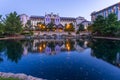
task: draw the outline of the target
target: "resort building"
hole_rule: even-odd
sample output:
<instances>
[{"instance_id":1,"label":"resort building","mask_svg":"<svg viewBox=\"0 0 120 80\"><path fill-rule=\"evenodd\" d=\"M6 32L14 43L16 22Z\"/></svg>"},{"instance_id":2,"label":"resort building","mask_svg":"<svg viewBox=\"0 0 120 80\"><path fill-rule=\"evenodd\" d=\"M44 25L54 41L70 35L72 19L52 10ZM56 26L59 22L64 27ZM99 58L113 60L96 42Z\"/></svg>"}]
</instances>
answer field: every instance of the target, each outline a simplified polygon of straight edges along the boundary
<instances>
[{"instance_id":1,"label":"resort building","mask_svg":"<svg viewBox=\"0 0 120 80\"><path fill-rule=\"evenodd\" d=\"M62 27L66 25L64 24L68 24L72 23L75 27L76 25L76 19L71 17L60 17L59 14L55 14L51 13L52 14L45 14L45 16L31 16L30 19L31 23L33 27L38 25L37 24L37 23L41 23L40 22L45 24L46 25L50 24L48 23L53 23L54 24L56 28L60 27L64 28Z\"/></svg>"},{"instance_id":2,"label":"resort building","mask_svg":"<svg viewBox=\"0 0 120 80\"><path fill-rule=\"evenodd\" d=\"M120 2L118 3L113 5L99 11L95 12L95 10L92 14L91 12L91 21L95 21L95 20L98 15L102 15L102 16L106 17L111 13L117 14L116 15L119 21L120 19Z\"/></svg>"},{"instance_id":3,"label":"resort building","mask_svg":"<svg viewBox=\"0 0 120 80\"><path fill-rule=\"evenodd\" d=\"M66 24L67 25L68 25L72 23L76 31L78 29L78 25L81 24L83 24L86 28L90 23L90 21L88 21L83 17L76 17L78 18L70 17L60 17L59 14L55 14L51 13L52 14L46 14L45 12L45 16L30 16L28 20L28 16L24 14L25 15L19 15L22 17L20 17L23 24L25 27L25 25L29 19L30 21L32 26L34 29L36 25L37 27L38 23L41 23L47 25L50 23L53 23L55 28L64 28Z\"/></svg>"},{"instance_id":4,"label":"resort building","mask_svg":"<svg viewBox=\"0 0 120 80\"><path fill-rule=\"evenodd\" d=\"M22 22L24 28L25 26L26 25L28 20L29 20L29 18L26 14L22 14L20 15L20 19Z\"/></svg>"}]
</instances>

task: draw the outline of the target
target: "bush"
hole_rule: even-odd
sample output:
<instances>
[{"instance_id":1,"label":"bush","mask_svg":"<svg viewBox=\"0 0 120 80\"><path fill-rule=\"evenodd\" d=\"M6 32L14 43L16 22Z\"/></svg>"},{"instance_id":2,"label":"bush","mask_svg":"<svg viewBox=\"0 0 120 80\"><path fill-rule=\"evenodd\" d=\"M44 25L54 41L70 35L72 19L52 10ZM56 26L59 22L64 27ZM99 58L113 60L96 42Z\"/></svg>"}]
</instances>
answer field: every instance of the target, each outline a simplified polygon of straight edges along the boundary
<instances>
[{"instance_id":1,"label":"bush","mask_svg":"<svg viewBox=\"0 0 120 80\"><path fill-rule=\"evenodd\" d=\"M27 32L22 32L21 35L30 36L34 35L33 34L33 32L31 31Z\"/></svg>"}]
</instances>

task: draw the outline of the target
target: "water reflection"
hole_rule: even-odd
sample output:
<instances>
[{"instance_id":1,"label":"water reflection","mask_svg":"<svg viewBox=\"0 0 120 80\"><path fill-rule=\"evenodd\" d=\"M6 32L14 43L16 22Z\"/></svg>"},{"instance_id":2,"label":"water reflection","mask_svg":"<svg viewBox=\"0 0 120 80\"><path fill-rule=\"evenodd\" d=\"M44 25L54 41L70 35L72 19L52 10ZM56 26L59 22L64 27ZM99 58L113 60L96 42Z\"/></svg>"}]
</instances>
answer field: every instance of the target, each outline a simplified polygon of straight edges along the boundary
<instances>
[{"instance_id":1,"label":"water reflection","mask_svg":"<svg viewBox=\"0 0 120 80\"><path fill-rule=\"evenodd\" d=\"M55 79L64 80L76 80L80 79L83 80L87 80L84 78L88 78L88 80L104 80L102 79L109 80L120 80L119 73L120 75L120 71L119 68L115 68L120 66L120 41L104 40L99 40L101 39L95 40L90 40L92 41L86 40L72 40L68 39L64 40L65 39L53 40L39 40L35 39L37 40L16 40L0 41L0 71L7 72L19 73L23 73L34 76L47 79L50 80L57 80Z\"/></svg>"},{"instance_id":2,"label":"water reflection","mask_svg":"<svg viewBox=\"0 0 120 80\"><path fill-rule=\"evenodd\" d=\"M49 55L55 55L61 52L62 51L75 51L73 50L79 51L83 51L86 47L87 49L87 45L86 42L88 41L78 40L64 40L60 39L62 40L14 40L0 41L0 62L4 61L3 60L3 59L1 55L2 55L3 52L5 56L6 55L8 59L9 60L13 62L18 63L19 60L21 59L22 55L27 55L31 52L32 53L37 53Z\"/></svg>"},{"instance_id":3,"label":"water reflection","mask_svg":"<svg viewBox=\"0 0 120 80\"><path fill-rule=\"evenodd\" d=\"M62 51L71 51L76 50L80 51L82 48L84 51L85 47L84 47L85 45L87 49L87 45L85 44L84 46L84 42L83 40L83 45L82 46L78 44L80 41L80 40L75 41L77 40L33 40L33 45L30 47L32 47L31 52L35 52L44 53L51 55L54 55Z\"/></svg>"},{"instance_id":4,"label":"water reflection","mask_svg":"<svg viewBox=\"0 0 120 80\"><path fill-rule=\"evenodd\" d=\"M27 55L31 53L34 54L32 53L36 54L34 53L49 55L54 55L58 54L63 51L68 51L66 52L73 51L82 52L88 48L91 48L92 51L91 54L92 57L97 57L95 58L101 59L107 62L116 66L119 66L120 68L120 41L103 40L91 40L93 41L85 40L72 40L66 39L68 40L64 40L60 39L62 40L12 40L4 41L0 41L0 62L3 62L4 60L3 56L6 56L9 61L13 62L18 63L18 62L21 58L23 56Z\"/></svg>"},{"instance_id":5,"label":"water reflection","mask_svg":"<svg viewBox=\"0 0 120 80\"><path fill-rule=\"evenodd\" d=\"M104 40L96 39L98 40L94 40L89 43L89 47L93 48L92 49L92 51L91 55L97 58L101 59L114 65L120 66L120 41L114 41L108 40Z\"/></svg>"}]
</instances>

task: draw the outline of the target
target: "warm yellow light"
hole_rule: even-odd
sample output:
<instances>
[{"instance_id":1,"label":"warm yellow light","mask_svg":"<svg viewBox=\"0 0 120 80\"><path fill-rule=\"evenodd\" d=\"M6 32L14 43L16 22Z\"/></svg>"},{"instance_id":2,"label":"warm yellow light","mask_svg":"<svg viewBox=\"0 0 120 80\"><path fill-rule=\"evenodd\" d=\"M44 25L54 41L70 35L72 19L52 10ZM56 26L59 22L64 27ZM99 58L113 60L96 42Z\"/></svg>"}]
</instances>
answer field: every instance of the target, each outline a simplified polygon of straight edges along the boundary
<instances>
[{"instance_id":1,"label":"warm yellow light","mask_svg":"<svg viewBox=\"0 0 120 80\"><path fill-rule=\"evenodd\" d=\"M43 45L44 49L46 46L44 43Z\"/></svg>"},{"instance_id":2,"label":"warm yellow light","mask_svg":"<svg viewBox=\"0 0 120 80\"><path fill-rule=\"evenodd\" d=\"M68 45L67 50L70 51L70 46L69 47Z\"/></svg>"},{"instance_id":3,"label":"warm yellow light","mask_svg":"<svg viewBox=\"0 0 120 80\"><path fill-rule=\"evenodd\" d=\"M66 48L69 52L70 50L70 44L68 42L66 45Z\"/></svg>"},{"instance_id":4,"label":"warm yellow light","mask_svg":"<svg viewBox=\"0 0 120 80\"><path fill-rule=\"evenodd\" d=\"M62 32L61 28L60 30L59 28L59 32Z\"/></svg>"},{"instance_id":5,"label":"warm yellow light","mask_svg":"<svg viewBox=\"0 0 120 80\"><path fill-rule=\"evenodd\" d=\"M42 51L42 47L40 45L39 50Z\"/></svg>"},{"instance_id":6,"label":"warm yellow light","mask_svg":"<svg viewBox=\"0 0 120 80\"><path fill-rule=\"evenodd\" d=\"M68 28L66 29L70 28L70 24L67 24L66 28Z\"/></svg>"},{"instance_id":7,"label":"warm yellow light","mask_svg":"<svg viewBox=\"0 0 120 80\"><path fill-rule=\"evenodd\" d=\"M43 26L41 27L45 29L45 26Z\"/></svg>"},{"instance_id":8,"label":"warm yellow light","mask_svg":"<svg viewBox=\"0 0 120 80\"><path fill-rule=\"evenodd\" d=\"M67 48L69 45L70 44L66 44Z\"/></svg>"}]
</instances>

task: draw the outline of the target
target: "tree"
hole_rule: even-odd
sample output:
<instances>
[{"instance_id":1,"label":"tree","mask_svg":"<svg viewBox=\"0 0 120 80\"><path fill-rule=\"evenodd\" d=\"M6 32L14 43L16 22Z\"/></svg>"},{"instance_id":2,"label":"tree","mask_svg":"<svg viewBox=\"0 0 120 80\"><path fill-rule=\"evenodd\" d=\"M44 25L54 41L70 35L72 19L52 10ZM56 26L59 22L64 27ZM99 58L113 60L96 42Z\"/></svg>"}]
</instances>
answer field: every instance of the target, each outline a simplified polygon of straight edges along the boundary
<instances>
[{"instance_id":1,"label":"tree","mask_svg":"<svg viewBox=\"0 0 120 80\"><path fill-rule=\"evenodd\" d=\"M2 18L2 15L0 15L0 36L2 36L4 32L4 26Z\"/></svg>"},{"instance_id":2,"label":"tree","mask_svg":"<svg viewBox=\"0 0 120 80\"><path fill-rule=\"evenodd\" d=\"M93 25L89 25L87 29L88 29L89 32L93 32L93 28L94 26Z\"/></svg>"},{"instance_id":3,"label":"tree","mask_svg":"<svg viewBox=\"0 0 120 80\"><path fill-rule=\"evenodd\" d=\"M42 31L46 31L47 27L46 29L46 25L40 22L38 23L37 24L38 30Z\"/></svg>"},{"instance_id":4,"label":"tree","mask_svg":"<svg viewBox=\"0 0 120 80\"><path fill-rule=\"evenodd\" d=\"M78 31L84 31L84 25L82 24L77 25L79 26Z\"/></svg>"},{"instance_id":5,"label":"tree","mask_svg":"<svg viewBox=\"0 0 120 80\"><path fill-rule=\"evenodd\" d=\"M22 28L22 23L21 23L19 15L18 16L16 12L12 12L14 13L9 13L11 14L5 16L7 17L4 19L5 28L5 32L10 35L13 35L17 33L21 33L23 29Z\"/></svg>"},{"instance_id":6,"label":"tree","mask_svg":"<svg viewBox=\"0 0 120 80\"><path fill-rule=\"evenodd\" d=\"M93 33L97 33L97 35L102 35L104 27L106 26L105 23L105 19L102 15L98 15L95 21L94 22L93 27L94 25L93 29Z\"/></svg>"},{"instance_id":7,"label":"tree","mask_svg":"<svg viewBox=\"0 0 120 80\"><path fill-rule=\"evenodd\" d=\"M49 30L49 31L53 31L54 25L54 23L52 22L48 24L47 27Z\"/></svg>"},{"instance_id":8,"label":"tree","mask_svg":"<svg viewBox=\"0 0 120 80\"><path fill-rule=\"evenodd\" d=\"M93 24L91 30L92 28L92 33L96 33L97 35L104 36L114 36L119 34L120 32L119 33L120 27L120 21L117 20L117 16L114 14L112 13L107 16L109 17L104 18L102 15L98 15L96 19Z\"/></svg>"},{"instance_id":9,"label":"tree","mask_svg":"<svg viewBox=\"0 0 120 80\"><path fill-rule=\"evenodd\" d=\"M32 27L31 23L31 22L32 21L28 20L25 26L24 30L31 30L31 25Z\"/></svg>"},{"instance_id":10,"label":"tree","mask_svg":"<svg viewBox=\"0 0 120 80\"><path fill-rule=\"evenodd\" d=\"M106 35L110 35L114 36L119 27L118 28L119 24L117 20L117 16L116 15L112 13L111 15L110 13L106 19L105 33Z\"/></svg>"},{"instance_id":11,"label":"tree","mask_svg":"<svg viewBox=\"0 0 120 80\"><path fill-rule=\"evenodd\" d=\"M117 28L118 28L116 33L114 34L118 37L120 37L120 21L117 21Z\"/></svg>"}]
</instances>

